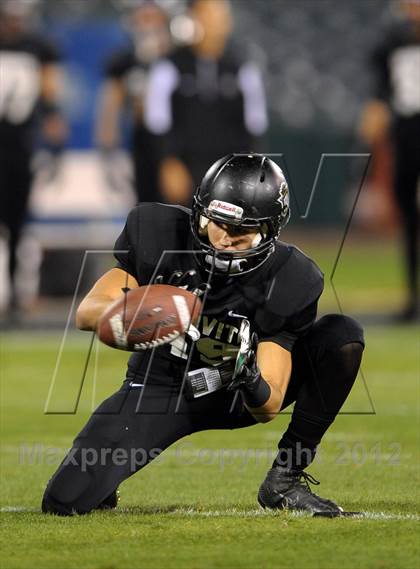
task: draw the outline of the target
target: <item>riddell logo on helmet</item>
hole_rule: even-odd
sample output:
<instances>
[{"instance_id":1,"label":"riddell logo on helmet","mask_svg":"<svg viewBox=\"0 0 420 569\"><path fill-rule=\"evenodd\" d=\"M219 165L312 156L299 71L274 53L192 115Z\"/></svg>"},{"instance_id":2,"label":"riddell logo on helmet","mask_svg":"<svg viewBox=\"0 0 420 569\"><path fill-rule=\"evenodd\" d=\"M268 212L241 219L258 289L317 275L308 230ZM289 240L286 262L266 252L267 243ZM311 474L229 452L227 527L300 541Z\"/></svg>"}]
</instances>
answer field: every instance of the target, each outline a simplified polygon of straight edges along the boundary
<instances>
[{"instance_id":1,"label":"riddell logo on helmet","mask_svg":"<svg viewBox=\"0 0 420 569\"><path fill-rule=\"evenodd\" d=\"M236 219L242 219L243 212L243 208L230 203L218 200L212 200L208 208L209 211L222 213L224 215L232 217Z\"/></svg>"}]
</instances>

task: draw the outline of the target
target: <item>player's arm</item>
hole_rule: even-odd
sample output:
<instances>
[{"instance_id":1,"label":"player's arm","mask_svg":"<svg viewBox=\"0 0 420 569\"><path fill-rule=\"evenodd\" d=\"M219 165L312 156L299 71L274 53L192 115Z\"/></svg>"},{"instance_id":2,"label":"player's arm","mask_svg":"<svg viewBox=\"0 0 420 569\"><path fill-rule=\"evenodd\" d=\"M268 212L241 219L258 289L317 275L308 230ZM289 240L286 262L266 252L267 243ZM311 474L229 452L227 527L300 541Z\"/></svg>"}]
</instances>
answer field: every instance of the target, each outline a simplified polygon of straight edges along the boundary
<instances>
[{"instance_id":1,"label":"player's arm","mask_svg":"<svg viewBox=\"0 0 420 569\"><path fill-rule=\"evenodd\" d=\"M153 65L150 74L146 93L144 119L147 128L155 135L160 137L161 163L159 169L159 184L162 194L166 199L168 203L185 204L189 202L193 188L193 183L191 175L187 167L179 158L181 152L183 135L182 131L183 125L180 125L173 113L172 96L180 81L180 74L173 62L167 59L162 59Z\"/></svg>"},{"instance_id":2,"label":"player's arm","mask_svg":"<svg viewBox=\"0 0 420 569\"><path fill-rule=\"evenodd\" d=\"M112 303L124 293L123 289L128 288L136 288L140 286L135 278L125 271L119 268L113 268L102 276L98 280L82 301L79 306L76 313L76 325L78 329L92 331L96 330L97 323L99 318L106 309Z\"/></svg>"},{"instance_id":3,"label":"player's arm","mask_svg":"<svg viewBox=\"0 0 420 569\"><path fill-rule=\"evenodd\" d=\"M97 115L95 136L97 145L101 148L108 149L114 148L119 143L119 124L121 112L125 98L125 90L121 81L113 78L105 81L100 95L99 104L99 110Z\"/></svg>"},{"instance_id":4,"label":"player's arm","mask_svg":"<svg viewBox=\"0 0 420 569\"><path fill-rule=\"evenodd\" d=\"M366 104L363 110L359 121L358 130L358 134L367 144L372 145L382 140L386 135L390 127L392 118L390 109L387 103L383 100L377 99L373 99Z\"/></svg>"},{"instance_id":5,"label":"player's arm","mask_svg":"<svg viewBox=\"0 0 420 569\"><path fill-rule=\"evenodd\" d=\"M60 109L59 102L61 98L62 86L62 72L60 67L57 62L46 62L41 66L40 75L40 92L42 119L42 132L45 139L50 145L61 147L68 135L68 128Z\"/></svg>"},{"instance_id":6,"label":"player's arm","mask_svg":"<svg viewBox=\"0 0 420 569\"><path fill-rule=\"evenodd\" d=\"M175 156L167 156L162 160L159 171L159 184L163 195L170 204L187 204L191 197L191 193L193 189L193 182L191 174L185 164Z\"/></svg>"},{"instance_id":7,"label":"player's arm","mask_svg":"<svg viewBox=\"0 0 420 569\"><path fill-rule=\"evenodd\" d=\"M240 366L228 388L229 389L239 389L242 393L245 405L258 422L267 422L275 418L280 411L291 374L292 365L290 352L273 341L264 341L257 345L256 335L253 335L248 353L245 357L245 361Z\"/></svg>"},{"instance_id":8,"label":"player's arm","mask_svg":"<svg viewBox=\"0 0 420 569\"><path fill-rule=\"evenodd\" d=\"M389 44L386 42L377 46L369 57L370 68L371 66L373 95L363 108L359 121L358 128L358 133L362 140L369 145L373 145L384 139L388 132L391 125L392 119L391 109L389 105L389 101L391 92L391 79L388 62L389 52Z\"/></svg>"},{"instance_id":9,"label":"player's arm","mask_svg":"<svg viewBox=\"0 0 420 569\"><path fill-rule=\"evenodd\" d=\"M258 345L257 354L257 365L260 371L261 376L268 385L270 389L269 399L260 407L254 408L247 405L249 410L259 422L267 422L275 418L280 411L289 382L292 368L292 361L291 354L288 350L273 342L263 342Z\"/></svg>"}]
</instances>

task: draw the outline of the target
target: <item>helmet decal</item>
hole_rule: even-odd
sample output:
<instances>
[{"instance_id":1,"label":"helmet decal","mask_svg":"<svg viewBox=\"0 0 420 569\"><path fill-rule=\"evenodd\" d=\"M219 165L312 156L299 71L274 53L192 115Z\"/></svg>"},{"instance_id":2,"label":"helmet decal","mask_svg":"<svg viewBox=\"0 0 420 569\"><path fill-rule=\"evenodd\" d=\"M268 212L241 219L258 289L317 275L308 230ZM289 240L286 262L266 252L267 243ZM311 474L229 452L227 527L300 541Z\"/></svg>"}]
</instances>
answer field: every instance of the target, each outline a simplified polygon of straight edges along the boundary
<instances>
[{"instance_id":1,"label":"helmet decal","mask_svg":"<svg viewBox=\"0 0 420 569\"><path fill-rule=\"evenodd\" d=\"M236 220L241 220L243 216L243 208L227 202L219 200L212 200L208 207L209 212L219 213L225 216L234 218Z\"/></svg>"},{"instance_id":2,"label":"helmet decal","mask_svg":"<svg viewBox=\"0 0 420 569\"><path fill-rule=\"evenodd\" d=\"M282 182L279 189L279 195L276 201L282 205L283 207L287 206L287 202L286 201L288 198L288 186L286 182Z\"/></svg>"}]
</instances>

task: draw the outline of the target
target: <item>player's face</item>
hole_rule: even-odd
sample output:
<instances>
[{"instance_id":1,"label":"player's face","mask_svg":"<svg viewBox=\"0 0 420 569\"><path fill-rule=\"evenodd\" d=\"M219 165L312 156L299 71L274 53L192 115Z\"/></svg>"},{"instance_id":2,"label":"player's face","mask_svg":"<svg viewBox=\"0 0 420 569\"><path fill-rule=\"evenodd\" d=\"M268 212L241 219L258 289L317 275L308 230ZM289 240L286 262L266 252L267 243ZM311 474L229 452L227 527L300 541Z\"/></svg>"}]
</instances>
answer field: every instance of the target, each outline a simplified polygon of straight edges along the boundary
<instances>
[{"instance_id":1,"label":"player's face","mask_svg":"<svg viewBox=\"0 0 420 569\"><path fill-rule=\"evenodd\" d=\"M133 13L131 16L131 22L133 26L136 30L141 32L150 30L153 31L160 29L162 27L166 27L166 17L163 11L157 7L152 5L146 5L133 11Z\"/></svg>"},{"instance_id":2,"label":"player's face","mask_svg":"<svg viewBox=\"0 0 420 569\"><path fill-rule=\"evenodd\" d=\"M18 36L24 32L26 23L25 19L19 16L16 16L12 14L4 14L0 12L0 36L10 37Z\"/></svg>"},{"instance_id":3,"label":"player's face","mask_svg":"<svg viewBox=\"0 0 420 569\"><path fill-rule=\"evenodd\" d=\"M217 222L210 220L207 227L208 233L208 238L213 247L219 250L232 251L237 251L251 249L253 245L252 244L258 232L253 229L239 227Z\"/></svg>"},{"instance_id":4,"label":"player's face","mask_svg":"<svg viewBox=\"0 0 420 569\"><path fill-rule=\"evenodd\" d=\"M401 8L408 18L416 23L420 23L420 4L418 0L403 0L399 3Z\"/></svg>"},{"instance_id":5,"label":"player's face","mask_svg":"<svg viewBox=\"0 0 420 569\"><path fill-rule=\"evenodd\" d=\"M193 16L204 35L213 38L227 37L231 33L232 27L232 18L229 3L225 0L200 0L195 3L193 9Z\"/></svg>"}]
</instances>

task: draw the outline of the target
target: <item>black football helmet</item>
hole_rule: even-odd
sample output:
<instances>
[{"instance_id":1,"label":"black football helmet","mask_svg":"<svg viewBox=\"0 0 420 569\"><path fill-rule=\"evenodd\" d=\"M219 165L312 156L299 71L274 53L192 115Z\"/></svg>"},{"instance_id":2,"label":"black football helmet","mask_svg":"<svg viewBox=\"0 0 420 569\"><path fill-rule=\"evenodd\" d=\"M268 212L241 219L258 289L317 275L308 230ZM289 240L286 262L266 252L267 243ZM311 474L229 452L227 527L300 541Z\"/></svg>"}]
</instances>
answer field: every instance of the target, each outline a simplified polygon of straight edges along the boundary
<instances>
[{"instance_id":1,"label":"black football helmet","mask_svg":"<svg viewBox=\"0 0 420 569\"><path fill-rule=\"evenodd\" d=\"M206 270L215 274L234 275L243 275L259 268L273 252L281 230L288 222L290 214L288 185L281 169L272 159L260 154L230 154L217 161L210 167L196 191L193 200L191 220L191 227L196 246L202 253L199 257ZM220 223L247 228L256 228L257 234L250 249L238 251L222 251L214 247L208 239L207 226L210 220Z\"/></svg>"}]
</instances>

